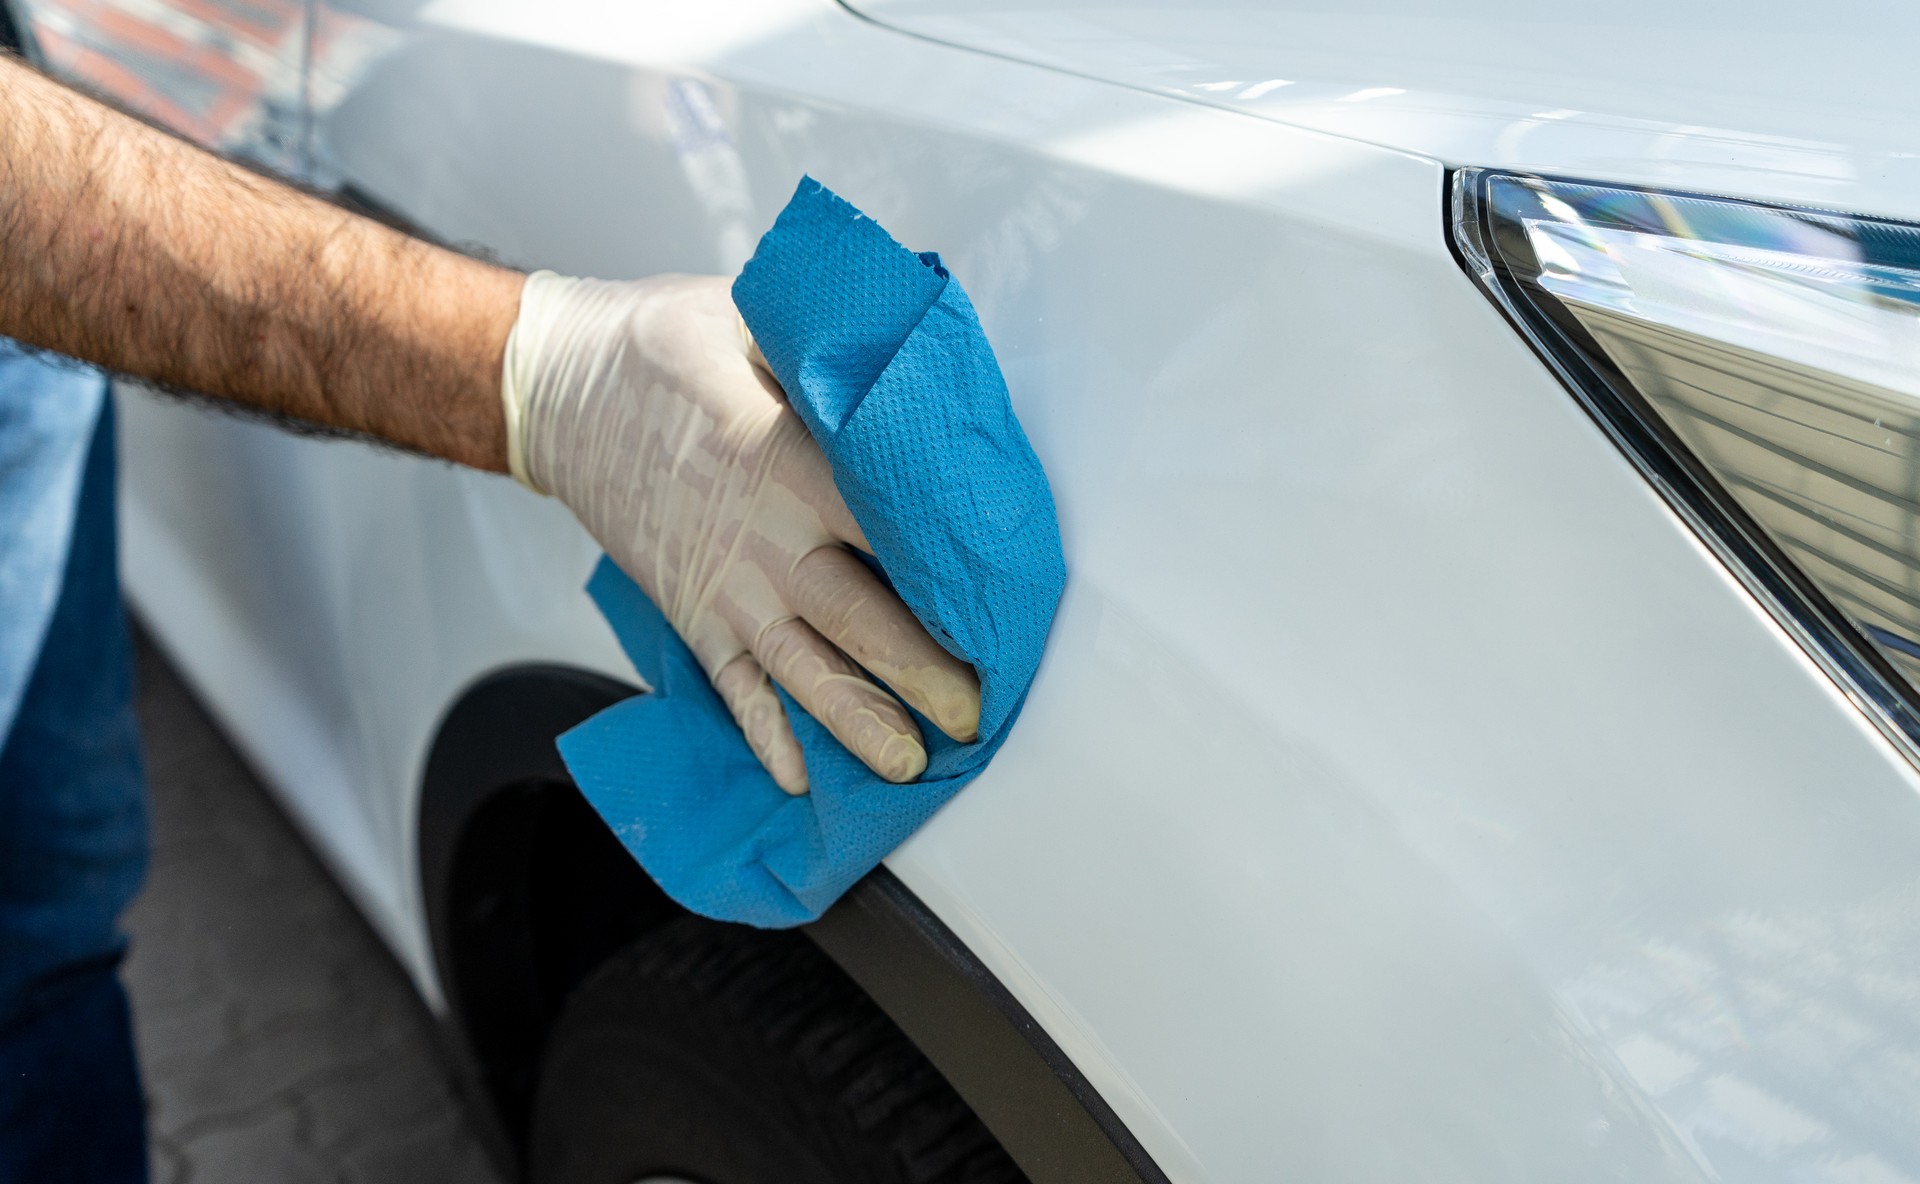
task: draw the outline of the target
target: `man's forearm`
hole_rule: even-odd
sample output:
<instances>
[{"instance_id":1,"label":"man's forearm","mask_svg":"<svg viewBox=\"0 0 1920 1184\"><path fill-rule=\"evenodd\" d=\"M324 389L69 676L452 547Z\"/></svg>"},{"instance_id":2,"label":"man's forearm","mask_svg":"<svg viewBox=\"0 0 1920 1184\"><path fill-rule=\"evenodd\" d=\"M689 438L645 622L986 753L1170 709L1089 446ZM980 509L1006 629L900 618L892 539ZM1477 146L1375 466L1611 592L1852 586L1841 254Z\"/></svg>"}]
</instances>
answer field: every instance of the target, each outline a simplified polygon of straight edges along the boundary
<instances>
[{"instance_id":1,"label":"man's forearm","mask_svg":"<svg viewBox=\"0 0 1920 1184\"><path fill-rule=\"evenodd\" d=\"M522 277L419 241L238 168L57 85L0 55L0 334L157 381L372 435L476 467L503 470L506 456L499 389L502 349L516 314Z\"/></svg>"}]
</instances>

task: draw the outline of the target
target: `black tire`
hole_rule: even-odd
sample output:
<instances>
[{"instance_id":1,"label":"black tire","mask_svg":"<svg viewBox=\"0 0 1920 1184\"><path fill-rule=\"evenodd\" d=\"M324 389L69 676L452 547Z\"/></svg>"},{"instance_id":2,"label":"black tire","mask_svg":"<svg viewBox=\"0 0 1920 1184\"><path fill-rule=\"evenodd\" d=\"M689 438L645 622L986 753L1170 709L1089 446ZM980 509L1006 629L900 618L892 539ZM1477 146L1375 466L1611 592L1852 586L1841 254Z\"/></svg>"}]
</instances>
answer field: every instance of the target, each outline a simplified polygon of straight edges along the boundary
<instances>
[{"instance_id":1,"label":"black tire","mask_svg":"<svg viewBox=\"0 0 1920 1184\"><path fill-rule=\"evenodd\" d=\"M541 1064L527 1159L533 1184L629 1184L655 1176L706 1184L1018 1184L1026 1179L960 1098L890 1020L804 936L789 932L764 932L690 918L671 923L610 960L572 994L555 1024Z\"/></svg>"}]
</instances>

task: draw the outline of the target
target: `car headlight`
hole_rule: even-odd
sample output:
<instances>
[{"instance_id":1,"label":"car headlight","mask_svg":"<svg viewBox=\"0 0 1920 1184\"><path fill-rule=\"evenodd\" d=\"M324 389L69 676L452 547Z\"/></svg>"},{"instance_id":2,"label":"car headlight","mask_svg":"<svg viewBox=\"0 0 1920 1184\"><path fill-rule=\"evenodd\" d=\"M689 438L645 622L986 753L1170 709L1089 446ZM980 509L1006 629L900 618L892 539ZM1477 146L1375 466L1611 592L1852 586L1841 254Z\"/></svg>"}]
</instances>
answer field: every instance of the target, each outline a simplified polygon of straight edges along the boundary
<instances>
[{"instance_id":1,"label":"car headlight","mask_svg":"<svg viewBox=\"0 0 1920 1184\"><path fill-rule=\"evenodd\" d=\"M1470 169L1454 175L1453 232L1467 268L1628 454L1764 603L1909 756L1920 760L1920 547L1920 226L1819 211Z\"/></svg>"}]
</instances>

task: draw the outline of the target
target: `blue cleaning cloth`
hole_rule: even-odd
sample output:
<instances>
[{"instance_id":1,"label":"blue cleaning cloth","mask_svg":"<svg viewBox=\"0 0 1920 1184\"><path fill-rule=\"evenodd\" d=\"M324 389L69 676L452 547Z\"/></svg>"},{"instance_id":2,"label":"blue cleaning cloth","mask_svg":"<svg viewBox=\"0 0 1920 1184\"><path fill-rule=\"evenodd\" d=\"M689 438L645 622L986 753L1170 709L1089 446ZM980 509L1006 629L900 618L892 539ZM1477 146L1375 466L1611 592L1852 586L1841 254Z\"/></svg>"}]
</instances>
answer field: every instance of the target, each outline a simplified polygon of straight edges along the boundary
<instances>
[{"instance_id":1,"label":"blue cleaning cloth","mask_svg":"<svg viewBox=\"0 0 1920 1184\"><path fill-rule=\"evenodd\" d=\"M652 693L619 703L560 737L560 750L579 787L629 850L672 897L697 913L769 928L811 921L982 771L1007 736L1032 681L1065 579L1055 511L1044 473L1013 413L1004 381L969 300L932 253L914 255L843 199L806 177L734 284L734 300L785 391L831 463L837 487L869 540L885 577L936 640L975 667L983 687L979 740L959 745L918 717L930 753L928 770L914 785L891 785L872 773L784 693L780 694L805 754L812 793L796 798L782 792L756 760L693 656L641 590L605 558L587 586Z\"/></svg>"}]
</instances>

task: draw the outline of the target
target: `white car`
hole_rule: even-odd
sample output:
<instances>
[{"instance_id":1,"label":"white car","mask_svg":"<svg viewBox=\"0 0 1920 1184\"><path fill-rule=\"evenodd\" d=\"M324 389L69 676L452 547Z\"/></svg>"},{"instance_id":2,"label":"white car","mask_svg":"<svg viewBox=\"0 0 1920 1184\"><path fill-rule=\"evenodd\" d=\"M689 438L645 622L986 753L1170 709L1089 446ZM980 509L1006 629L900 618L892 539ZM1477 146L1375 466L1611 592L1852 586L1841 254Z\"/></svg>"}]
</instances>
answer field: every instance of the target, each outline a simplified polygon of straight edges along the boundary
<instances>
[{"instance_id":1,"label":"white car","mask_svg":"<svg viewBox=\"0 0 1920 1184\"><path fill-rule=\"evenodd\" d=\"M564 509L502 479L124 392L126 581L142 615L311 837L464 1046L503 1139L536 1181L1038 1181L1897 1184L1920 1170L1920 227L1920 6L1892 3L1266 1L1231 7L988 0L8 0L49 64L193 135L513 264L609 277L737 269L804 172L825 181L915 249L940 251L977 306L1058 502L1070 583L1024 715L994 765L802 939L691 920L657 892L567 783L552 736L634 689L634 674L581 588L597 550Z\"/></svg>"}]
</instances>

